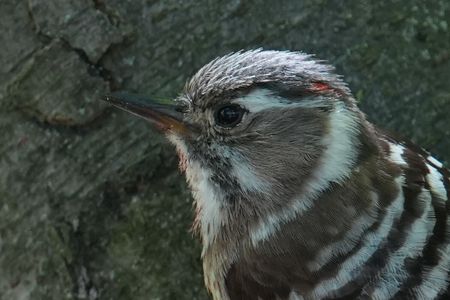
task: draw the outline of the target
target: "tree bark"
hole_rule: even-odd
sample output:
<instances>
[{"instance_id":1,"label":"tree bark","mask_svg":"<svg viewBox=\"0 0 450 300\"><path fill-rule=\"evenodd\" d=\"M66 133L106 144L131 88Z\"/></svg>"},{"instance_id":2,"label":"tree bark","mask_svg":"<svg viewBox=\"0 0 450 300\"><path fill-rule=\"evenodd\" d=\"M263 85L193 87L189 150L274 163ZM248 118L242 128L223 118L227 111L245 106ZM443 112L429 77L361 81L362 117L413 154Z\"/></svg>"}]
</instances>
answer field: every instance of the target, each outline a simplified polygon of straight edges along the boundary
<instances>
[{"instance_id":1,"label":"tree bark","mask_svg":"<svg viewBox=\"0 0 450 300\"><path fill-rule=\"evenodd\" d=\"M165 97L175 97L187 78L199 67L214 57L233 51L258 47L297 50L313 53L337 67L337 72L343 74L370 120L384 127L398 132L432 151L437 157L450 161L450 61L450 1L442 0L426 3L422 1L282 1L248 0L195 1L51 0L1 0L0 8L0 299L207 299L202 281L199 244L189 231L192 216L191 197L177 166L173 149L145 122L113 109L98 100L106 92L121 89Z\"/></svg>"}]
</instances>

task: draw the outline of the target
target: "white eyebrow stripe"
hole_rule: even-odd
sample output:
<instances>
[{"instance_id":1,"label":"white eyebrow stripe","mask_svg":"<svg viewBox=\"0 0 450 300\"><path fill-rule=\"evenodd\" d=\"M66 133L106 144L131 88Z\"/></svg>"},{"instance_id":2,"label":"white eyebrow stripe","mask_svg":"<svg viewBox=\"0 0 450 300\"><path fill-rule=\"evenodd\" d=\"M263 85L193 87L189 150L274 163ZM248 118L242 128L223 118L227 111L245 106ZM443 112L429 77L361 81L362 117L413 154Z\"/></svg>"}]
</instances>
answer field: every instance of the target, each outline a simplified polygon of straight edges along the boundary
<instances>
[{"instance_id":1,"label":"white eyebrow stripe","mask_svg":"<svg viewBox=\"0 0 450 300\"><path fill-rule=\"evenodd\" d=\"M305 98L300 101L289 101L289 100L277 95L273 91L266 89L257 89L244 96L231 101L245 107L252 113L255 113L269 109L278 108L291 108L295 107L312 108L319 107L330 106L329 100L317 97L309 98Z\"/></svg>"}]
</instances>

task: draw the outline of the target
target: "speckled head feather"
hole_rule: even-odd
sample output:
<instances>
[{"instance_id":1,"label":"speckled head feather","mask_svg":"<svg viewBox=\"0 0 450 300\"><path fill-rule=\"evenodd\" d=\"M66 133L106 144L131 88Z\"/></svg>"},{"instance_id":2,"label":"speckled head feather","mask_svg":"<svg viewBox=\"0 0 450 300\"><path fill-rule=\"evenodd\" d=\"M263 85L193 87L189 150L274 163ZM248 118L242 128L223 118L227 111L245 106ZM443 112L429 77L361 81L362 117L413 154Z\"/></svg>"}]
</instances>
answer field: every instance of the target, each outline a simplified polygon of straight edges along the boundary
<instances>
[{"instance_id":1,"label":"speckled head feather","mask_svg":"<svg viewBox=\"0 0 450 300\"><path fill-rule=\"evenodd\" d=\"M348 97L352 96L346 84L339 75L334 74L334 67L325 64L321 61L313 59L312 55L305 54L300 52L282 51L270 51L259 49L254 50L235 52L215 59L201 68L187 83L183 93L187 100L194 102L194 104L200 102L204 105L209 102L201 100L209 99L234 90L243 89L261 84L268 84L272 83L284 86L285 89L305 87L312 83L317 82L325 83Z\"/></svg>"}]
</instances>

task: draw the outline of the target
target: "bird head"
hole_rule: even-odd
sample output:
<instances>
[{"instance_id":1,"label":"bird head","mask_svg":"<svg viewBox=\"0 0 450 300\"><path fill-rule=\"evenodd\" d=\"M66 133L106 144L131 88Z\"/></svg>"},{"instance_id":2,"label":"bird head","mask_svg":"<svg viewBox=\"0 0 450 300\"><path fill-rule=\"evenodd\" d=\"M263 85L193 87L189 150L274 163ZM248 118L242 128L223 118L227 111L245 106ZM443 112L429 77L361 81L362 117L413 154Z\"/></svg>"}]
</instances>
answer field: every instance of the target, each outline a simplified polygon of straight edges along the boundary
<instances>
[{"instance_id":1,"label":"bird head","mask_svg":"<svg viewBox=\"0 0 450 300\"><path fill-rule=\"evenodd\" d=\"M286 218L309 205L308 198L326 188L333 182L338 182L354 165L357 156L358 136L363 119L348 88L341 78L333 73L333 69L308 55L299 52L253 50L234 53L215 59L200 69L187 83L183 91L173 103L159 103L127 94L117 93L108 96L107 100L115 105L150 121L163 131L177 149L181 167L185 172L196 203L196 226L205 244L237 238L250 238L254 244L268 236L274 213ZM298 195L309 195L295 207L289 205Z\"/></svg>"}]
</instances>

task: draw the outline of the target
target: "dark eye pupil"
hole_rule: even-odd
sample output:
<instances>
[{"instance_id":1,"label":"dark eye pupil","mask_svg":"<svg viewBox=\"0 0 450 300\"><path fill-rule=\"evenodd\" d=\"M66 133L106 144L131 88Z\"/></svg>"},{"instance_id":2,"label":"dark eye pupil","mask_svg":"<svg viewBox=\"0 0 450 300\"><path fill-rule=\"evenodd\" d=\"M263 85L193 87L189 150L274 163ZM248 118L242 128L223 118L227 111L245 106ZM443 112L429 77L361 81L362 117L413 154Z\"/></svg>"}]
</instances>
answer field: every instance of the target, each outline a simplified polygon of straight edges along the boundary
<instances>
[{"instance_id":1,"label":"dark eye pupil","mask_svg":"<svg viewBox=\"0 0 450 300\"><path fill-rule=\"evenodd\" d=\"M242 117L243 111L241 107L236 105L229 105L231 106L226 106L221 108L217 111L216 120L216 121L219 125L229 127L237 125L240 121Z\"/></svg>"}]
</instances>

